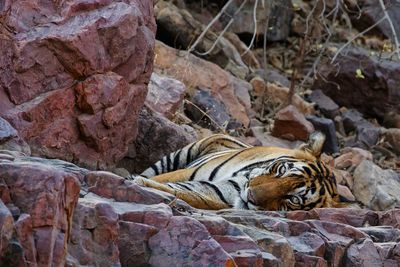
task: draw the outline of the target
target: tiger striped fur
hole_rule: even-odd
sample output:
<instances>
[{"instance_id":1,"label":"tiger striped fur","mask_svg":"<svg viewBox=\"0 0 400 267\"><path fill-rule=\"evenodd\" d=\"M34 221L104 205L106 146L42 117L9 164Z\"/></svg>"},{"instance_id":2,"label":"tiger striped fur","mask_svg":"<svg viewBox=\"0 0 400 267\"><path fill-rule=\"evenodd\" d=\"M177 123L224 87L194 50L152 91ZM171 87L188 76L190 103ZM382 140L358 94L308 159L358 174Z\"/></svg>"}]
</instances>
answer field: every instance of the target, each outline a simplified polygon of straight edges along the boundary
<instances>
[{"instance_id":1,"label":"tiger striped fur","mask_svg":"<svg viewBox=\"0 0 400 267\"><path fill-rule=\"evenodd\" d=\"M334 174L319 159L325 138L322 133L316 132L310 138L308 143L296 149L288 149L276 147L253 147L245 144L229 136L219 134L208 137L188 145L183 148L164 157L142 173L140 177L133 178L136 183L174 194L178 198L182 199L193 207L205 209L217 209L232 208L258 210L308 210L321 207L334 207L340 205Z\"/></svg>"}]
</instances>

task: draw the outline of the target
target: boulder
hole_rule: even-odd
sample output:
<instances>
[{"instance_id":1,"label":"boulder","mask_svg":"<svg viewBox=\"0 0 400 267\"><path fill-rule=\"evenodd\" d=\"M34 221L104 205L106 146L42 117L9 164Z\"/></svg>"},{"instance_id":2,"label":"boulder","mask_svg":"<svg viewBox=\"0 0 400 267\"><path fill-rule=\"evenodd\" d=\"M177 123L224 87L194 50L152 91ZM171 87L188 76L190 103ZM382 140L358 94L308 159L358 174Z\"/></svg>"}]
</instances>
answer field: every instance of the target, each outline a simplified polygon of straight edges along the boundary
<instances>
[{"instance_id":1,"label":"boulder","mask_svg":"<svg viewBox=\"0 0 400 267\"><path fill-rule=\"evenodd\" d=\"M363 160L354 172L354 181L353 192L357 200L361 202L368 207L374 210L386 210L394 207L400 203L400 197L398 193L400 189L400 181L397 174L391 170L384 170L369 160Z\"/></svg>"},{"instance_id":2,"label":"boulder","mask_svg":"<svg viewBox=\"0 0 400 267\"><path fill-rule=\"evenodd\" d=\"M76 169L68 170L68 162L64 165L50 160L34 158L14 157L13 161L4 159L0 161L0 177L1 199L5 204L13 206L14 213L17 219L15 223L16 233L16 244L25 259L38 266L65 265L67 243L71 236L72 224L72 216L78 200L81 179L83 175ZM7 218L7 211L0 207L3 215L1 230L3 234L3 246L7 246L7 239L10 233L6 231L8 223L13 223L11 212Z\"/></svg>"},{"instance_id":3,"label":"boulder","mask_svg":"<svg viewBox=\"0 0 400 267\"><path fill-rule=\"evenodd\" d=\"M366 239L351 245L348 249L345 259L346 266L353 266L362 267L366 266L367 267L382 266L382 261L378 251L371 239Z\"/></svg>"},{"instance_id":4,"label":"boulder","mask_svg":"<svg viewBox=\"0 0 400 267\"><path fill-rule=\"evenodd\" d=\"M237 127L241 127L241 124L232 120L229 114L226 110L224 103L211 94L210 90L205 88L194 91L195 92L189 101L185 103L185 114L194 122L200 125L205 128L213 130L223 131Z\"/></svg>"},{"instance_id":5,"label":"boulder","mask_svg":"<svg viewBox=\"0 0 400 267\"><path fill-rule=\"evenodd\" d=\"M373 158L372 153L366 150L360 148L354 147L356 148L346 148L342 151L342 155L338 156L340 157L335 158L335 168L342 170L348 170L352 172L357 168L359 164L365 160L373 161L372 160Z\"/></svg>"},{"instance_id":6,"label":"boulder","mask_svg":"<svg viewBox=\"0 0 400 267\"><path fill-rule=\"evenodd\" d=\"M28 155L32 154L29 146L25 141L25 140L21 138L16 130L4 119L0 117L0 150L9 150L18 151Z\"/></svg>"},{"instance_id":7,"label":"boulder","mask_svg":"<svg viewBox=\"0 0 400 267\"><path fill-rule=\"evenodd\" d=\"M320 110L322 114L326 116L331 119L335 118L339 113L339 106L329 97L324 94L321 90L318 89L313 91L312 92L309 97L310 98L308 99L316 104L316 108Z\"/></svg>"},{"instance_id":8,"label":"boulder","mask_svg":"<svg viewBox=\"0 0 400 267\"><path fill-rule=\"evenodd\" d=\"M160 42L156 42L156 46L155 50L156 56L154 64L155 72L163 74L183 82L187 88L207 88L211 90L212 94L222 101L230 115L245 127L249 126L249 118L246 112L251 108L249 92L251 85L244 81L233 76L213 63L206 61L195 56L172 48Z\"/></svg>"},{"instance_id":9,"label":"boulder","mask_svg":"<svg viewBox=\"0 0 400 267\"><path fill-rule=\"evenodd\" d=\"M278 111L275 115L274 125L272 131L272 135L282 138L292 140L299 140L306 141L311 133L314 132L314 128L312 124L308 121L306 119L303 114L302 114L292 105L290 105Z\"/></svg>"},{"instance_id":10,"label":"boulder","mask_svg":"<svg viewBox=\"0 0 400 267\"><path fill-rule=\"evenodd\" d=\"M233 22L229 29L247 41L250 42L251 37L256 29L257 36L264 36L264 25L266 25L267 13L270 14L268 27L267 39L271 41L285 41L289 34L293 11L292 10L292 5L291 1L279 1L274 0L268 5L263 5L255 0L249 1L244 5L242 10L238 14L234 14L243 1L236 0L227 8L225 16L221 16L220 20L223 25L227 24L233 16L234 18ZM254 20L254 10L256 10L257 26L255 29ZM255 3L258 3L259 7L254 8ZM266 10L269 6L272 10Z\"/></svg>"},{"instance_id":11,"label":"boulder","mask_svg":"<svg viewBox=\"0 0 400 267\"><path fill-rule=\"evenodd\" d=\"M177 80L164 76L158 75L157 73L153 73L151 77L150 82L148 88L148 92L145 103L153 110L162 114L167 118L171 119L174 115L177 110L181 107L186 89L185 85L181 82Z\"/></svg>"},{"instance_id":12,"label":"boulder","mask_svg":"<svg viewBox=\"0 0 400 267\"><path fill-rule=\"evenodd\" d=\"M338 105L356 109L365 115L383 120L385 113L392 111L400 113L400 94L397 89L397 85L400 81L400 63L398 62L375 58L368 56L366 52L353 49L349 49L345 55L338 57L334 65L328 63L321 66L319 70L319 75L312 86L314 90L320 89L328 96L334 100ZM362 70L363 78L356 76L356 70Z\"/></svg>"},{"instance_id":13,"label":"boulder","mask_svg":"<svg viewBox=\"0 0 400 267\"><path fill-rule=\"evenodd\" d=\"M0 116L9 121L23 139L30 145L33 155L64 159L92 168L112 168L127 152L127 145L136 138L138 112L143 104L147 91L146 87L151 74L154 54L155 26L152 4L148 1L111 2L103 1L97 3L77 1L71 1L66 4L52 4L45 2L30 4L22 1L14 1L5 3L0 12L2 18L1 33L11 29L13 34L0 40L0 48L2 52L0 56L0 89L1 101Z\"/></svg>"},{"instance_id":14,"label":"boulder","mask_svg":"<svg viewBox=\"0 0 400 267\"><path fill-rule=\"evenodd\" d=\"M153 111L145 106L141 111L139 115L138 125L139 129L138 135L136 141L129 145L128 149L128 153L121 161L118 166L126 169L132 173L140 173L159 160L164 156L181 148L188 144L197 140L196 134L191 126L175 124L158 113Z\"/></svg>"},{"instance_id":15,"label":"boulder","mask_svg":"<svg viewBox=\"0 0 400 267\"><path fill-rule=\"evenodd\" d=\"M346 0L345 2L350 12L348 12L353 26L361 32L375 24L385 15L379 2L380 1L368 0L356 1ZM400 9L399 6L390 2L385 2L384 0L386 10L392 22L395 31L398 37L400 34L400 18L399 13ZM388 21L384 20L369 31L365 34L383 36L389 39L393 38L393 33L390 25Z\"/></svg>"}]
</instances>

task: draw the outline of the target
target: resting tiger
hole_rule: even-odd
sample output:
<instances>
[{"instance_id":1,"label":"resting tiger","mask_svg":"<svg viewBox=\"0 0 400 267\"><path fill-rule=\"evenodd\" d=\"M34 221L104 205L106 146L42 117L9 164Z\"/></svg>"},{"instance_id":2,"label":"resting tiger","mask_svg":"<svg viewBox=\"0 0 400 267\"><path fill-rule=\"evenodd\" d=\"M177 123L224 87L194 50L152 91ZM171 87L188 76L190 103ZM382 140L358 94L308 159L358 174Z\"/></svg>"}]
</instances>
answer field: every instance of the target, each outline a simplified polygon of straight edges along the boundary
<instances>
[{"instance_id":1,"label":"resting tiger","mask_svg":"<svg viewBox=\"0 0 400 267\"><path fill-rule=\"evenodd\" d=\"M245 144L229 136L219 134L208 137L188 145L181 149L166 156L143 172L140 177L131 177L141 185L161 190L172 194L196 208L207 209L219 209L230 208L260 210L308 210L321 207L335 207L340 205L334 173L319 160L325 137L322 133L316 132L310 136L309 142L296 149L288 149L276 147L253 147Z\"/></svg>"}]
</instances>

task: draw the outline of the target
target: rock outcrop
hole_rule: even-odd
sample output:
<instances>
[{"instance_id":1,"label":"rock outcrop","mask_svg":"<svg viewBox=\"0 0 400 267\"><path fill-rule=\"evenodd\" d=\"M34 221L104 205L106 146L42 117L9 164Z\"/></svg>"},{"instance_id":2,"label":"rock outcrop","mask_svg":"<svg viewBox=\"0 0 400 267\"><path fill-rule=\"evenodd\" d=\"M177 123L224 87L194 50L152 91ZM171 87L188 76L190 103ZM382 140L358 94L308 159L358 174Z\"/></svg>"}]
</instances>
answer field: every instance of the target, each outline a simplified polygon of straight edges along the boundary
<instances>
[{"instance_id":1,"label":"rock outcrop","mask_svg":"<svg viewBox=\"0 0 400 267\"><path fill-rule=\"evenodd\" d=\"M43 159L2 152L0 156L1 197L0 208L0 228L1 234L0 263L18 266L40 266L58 265L75 266L83 265L114 266L150 265L155 266L187 265L194 266L291 266L299 265L338 266L342 264L361 266L367 264L394 266L399 263L400 210L376 211L361 209L316 209L309 211L278 212L233 210L209 211L194 209L181 200L175 200L172 195L149 188L143 188L112 173L101 171L89 171L63 161Z\"/></svg>"},{"instance_id":2,"label":"rock outcrop","mask_svg":"<svg viewBox=\"0 0 400 267\"><path fill-rule=\"evenodd\" d=\"M34 155L65 159L93 168L106 168L115 165L127 152L127 145L134 140L137 135L136 124L139 111L143 104L147 90L146 86L152 73L155 33L155 23L151 1L138 1L118 2L102 1L36 2L12 1L0 6L0 31L4 37L0 38L0 73L0 116L9 121L30 146Z\"/></svg>"}]
</instances>

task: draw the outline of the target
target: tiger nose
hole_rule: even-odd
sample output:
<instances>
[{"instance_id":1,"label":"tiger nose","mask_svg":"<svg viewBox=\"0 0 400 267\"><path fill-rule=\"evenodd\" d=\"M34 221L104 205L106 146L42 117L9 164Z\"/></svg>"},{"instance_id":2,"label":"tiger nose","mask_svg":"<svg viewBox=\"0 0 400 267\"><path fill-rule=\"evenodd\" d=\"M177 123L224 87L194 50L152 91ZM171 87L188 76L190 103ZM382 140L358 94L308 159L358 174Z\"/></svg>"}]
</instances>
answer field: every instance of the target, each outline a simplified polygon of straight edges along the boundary
<instances>
[{"instance_id":1,"label":"tiger nose","mask_svg":"<svg viewBox=\"0 0 400 267\"><path fill-rule=\"evenodd\" d=\"M248 202L254 205L257 205L256 200L254 196L254 192L253 194L252 190L248 190L247 196Z\"/></svg>"}]
</instances>

